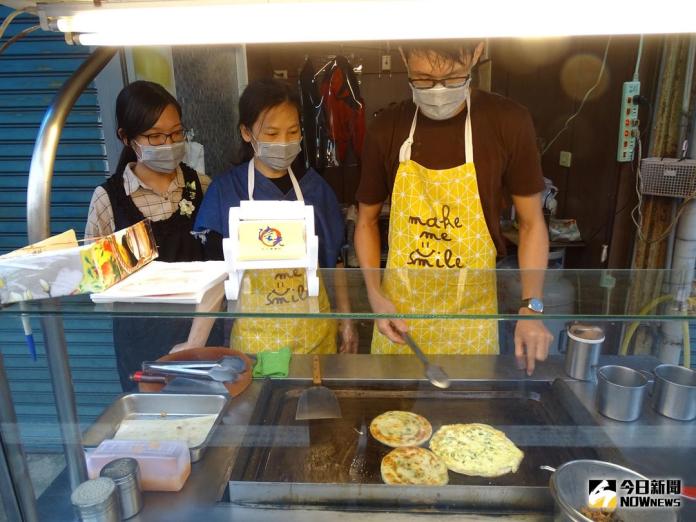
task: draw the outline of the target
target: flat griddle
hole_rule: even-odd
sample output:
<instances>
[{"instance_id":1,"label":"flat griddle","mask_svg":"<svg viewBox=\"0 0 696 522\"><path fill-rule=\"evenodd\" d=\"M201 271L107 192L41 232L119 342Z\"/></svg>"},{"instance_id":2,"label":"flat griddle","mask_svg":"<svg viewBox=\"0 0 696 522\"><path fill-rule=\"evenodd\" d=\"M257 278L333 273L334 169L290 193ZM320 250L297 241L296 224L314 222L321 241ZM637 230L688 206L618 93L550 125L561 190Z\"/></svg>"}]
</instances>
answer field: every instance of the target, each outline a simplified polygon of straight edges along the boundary
<instances>
[{"instance_id":1,"label":"flat griddle","mask_svg":"<svg viewBox=\"0 0 696 522\"><path fill-rule=\"evenodd\" d=\"M567 412L557 387L563 384L539 381L456 383L448 390L436 390L426 382L367 382L363 381L326 383L337 395L343 415L342 419L295 421L295 414L298 398L309 382L268 380L265 384L250 423L250 427L234 465L230 481L235 482L326 484L381 484L380 461L391 449L368 436L365 452L365 465L357 480L348 473L356 453L361 423L364 418L367 426L374 417L388 410L406 410L423 415L432 423L434 433L442 424L481 422L500 428L523 450L525 455L518 472L495 478L469 477L449 471L449 486L489 486L548 487L549 473L540 470L541 465L556 467L570 460L602 458L597 449L589 445L555 443L547 444L530 441L529 434L538 433L543 440L544 430L576 424Z\"/></svg>"}]
</instances>

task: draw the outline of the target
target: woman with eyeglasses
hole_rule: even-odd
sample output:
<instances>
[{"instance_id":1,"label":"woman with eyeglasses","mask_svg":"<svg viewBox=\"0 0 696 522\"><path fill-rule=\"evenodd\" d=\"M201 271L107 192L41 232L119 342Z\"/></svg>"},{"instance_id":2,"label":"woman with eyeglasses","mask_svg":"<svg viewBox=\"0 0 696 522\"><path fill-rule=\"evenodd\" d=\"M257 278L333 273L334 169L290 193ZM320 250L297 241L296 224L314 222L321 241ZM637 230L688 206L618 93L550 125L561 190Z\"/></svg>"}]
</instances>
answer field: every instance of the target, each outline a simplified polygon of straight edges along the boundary
<instances>
[{"instance_id":1,"label":"woman with eyeglasses","mask_svg":"<svg viewBox=\"0 0 696 522\"><path fill-rule=\"evenodd\" d=\"M107 181L95 189L90 205L85 235L88 239L106 235L134 224L146 218L150 219L159 254L158 261L174 262L203 260L203 250L200 242L191 232L205 192L211 179L183 163L187 132L181 120L182 110L177 100L161 85L146 81L136 81L127 86L119 93L116 102L117 133L124 146L116 170ZM174 345L187 339L192 321L185 319L154 319L126 318L114 320L114 339L120 380L124 391L134 387L128 376L139 369L142 361L156 359L167 353ZM214 329L211 341L220 344L222 340L219 329Z\"/></svg>"}]
</instances>

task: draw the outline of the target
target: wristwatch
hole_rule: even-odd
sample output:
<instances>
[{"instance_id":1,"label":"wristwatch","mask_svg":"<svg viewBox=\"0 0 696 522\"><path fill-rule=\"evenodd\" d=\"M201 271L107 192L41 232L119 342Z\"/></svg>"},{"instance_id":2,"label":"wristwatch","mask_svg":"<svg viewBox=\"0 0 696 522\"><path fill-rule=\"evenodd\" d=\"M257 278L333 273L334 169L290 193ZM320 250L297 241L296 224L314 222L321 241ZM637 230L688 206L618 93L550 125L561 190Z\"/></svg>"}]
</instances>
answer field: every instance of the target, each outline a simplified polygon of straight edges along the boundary
<instances>
[{"instance_id":1,"label":"wristwatch","mask_svg":"<svg viewBox=\"0 0 696 522\"><path fill-rule=\"evenodd\" d=\"M522 307L529 309L533 312L541 314L544 310L544 305L541 299L535 298L528 298L522 300Z\"/></svg>"}]
</instances>

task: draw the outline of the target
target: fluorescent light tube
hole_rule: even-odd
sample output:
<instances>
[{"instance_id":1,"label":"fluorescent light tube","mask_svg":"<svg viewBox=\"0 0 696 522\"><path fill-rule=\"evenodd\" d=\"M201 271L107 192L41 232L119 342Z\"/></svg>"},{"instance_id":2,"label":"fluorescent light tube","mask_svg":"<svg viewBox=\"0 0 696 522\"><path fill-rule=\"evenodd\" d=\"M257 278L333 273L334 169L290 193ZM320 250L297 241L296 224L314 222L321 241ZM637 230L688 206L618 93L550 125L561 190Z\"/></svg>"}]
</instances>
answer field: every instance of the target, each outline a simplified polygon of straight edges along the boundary
<instances>
[{"instance_id":1,"label":"fluorescent light tube","mask_svg":"<svg viewBox=\"0 0 696 522\"><path fill-rule=\"evenodd\" d=\"M121 46L150 45L264 43L381 40L563 36L579 35L696 33L696 1L662 0L658 5L653 1L637 0L629 4L608 0L587 0L580 2L557 0L338 0L295 0L184 2L175 0L168 2L112 2L96 7L79 4L47 4L43 6L47 15L56 19L59 31L79 34L79 41L85 45L110 45Z\"/></svg>"}]
</instances>

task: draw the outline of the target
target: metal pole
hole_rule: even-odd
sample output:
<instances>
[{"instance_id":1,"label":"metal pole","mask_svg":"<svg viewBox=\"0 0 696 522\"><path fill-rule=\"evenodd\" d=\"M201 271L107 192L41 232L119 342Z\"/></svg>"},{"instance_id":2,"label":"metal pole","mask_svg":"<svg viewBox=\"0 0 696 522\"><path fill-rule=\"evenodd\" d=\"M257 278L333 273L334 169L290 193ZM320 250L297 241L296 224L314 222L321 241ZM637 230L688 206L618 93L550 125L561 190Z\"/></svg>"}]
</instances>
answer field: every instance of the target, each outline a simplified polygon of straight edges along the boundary
<instances>
[{"instance_id":1,"label":"metal pole","mask_svg":"<svg viewBox=\"0 0 696 522\"><path fill-rule=\"evenodd\" d=\"M4 515L6 522L22 522L22 514L15 493L6 455L4 450L0 447L0 496L2 503L0 506L0 518Z\"/></svg>"},{"instance_id":2,"label":"metal pole","mask_svg":"<svg viewBox=\"0 0 696 522\"><path fill-rule=\"evenodd\" d=\"M112 48L97 48L62 87L44 116L34 148L29 175L27 193L27 219L29 243L37 242L50 236L50 216L52 176L59 139L65 122L78 97L115 54L116 50ZM42 327L46 352L69 475L72 489L87 479L85 458L82 446L75 399L62 320L60 314L42 317ZM41 308L46 311L57 308L58 302L41 302Z\"/></svg>"},{"instance_id":3,"label":"metal pole","mask_svg":"<svg viewBox=\"0 0 696 522\"><path fill-rule=\"evenodd\" d=\"M71 491L88 478L86 466L86 461L82 444L73 385L69 364L62 318L58 315L41 318L41 322L49 372L51 376L52 387L55 399L58 420L71 487ZM57 300L54 305L50 302L42 303L42 308L58 307Z\"/></svg>"},{"instance_id":4,"label":"metal pole","mask_svg":"<svg viewBox=\"0 0 696 522\"><path fill-rule=\"evenodd\" d=\"M689 125L690 123L688 118L691 101L691 96L696 58L696 36L692 35L689 40L689 46L687 54L687 62L685 72L684 90L682 100L682 112L679 125L680 128L677 155L681 157L682 146L684 142L688 137ZM669 270L673 269L673 259L675 244L675 240L678 226L674 225L672 228L668 238L665 260L665 269ZM671 204L671 212L670 223L674 222L676 218L678 204L683 200L673 198Z\"/></svg>"},{"instance_id":5,"label":"metal pole","mask_svg":"<svg viewBox=\"0 0 696 522\"><path fill-rule=\"evenodd\" d=\"M21 513L20 518L16 518L16 512L7 514L10 521L19 520L30 522L38 522L39 520L34 490L29 474L25 455L22 446L10 389L7 378L2 354L0 354L0 417L2 424L0 428L2 432L2 447L0 452L4 452L2 479L0 483L3 487L2 496L4 507L11 509L16 506ZM5 486L6 479L5 466L12 483L9 489ZM11 496L15 496L15 501L11 502Z\"/></svg>"},{"instance_id":6,"label":"metal pole","mask_svg":"<svg viewBox=\"0 0 696 522\"><path fill-rule=\"evenodd\" d=\"M75 72L62 87L44 117L38 134L33 153L28 180L27 197L28 236L31 244L50 237L50 210L53 169L58 145L65 121L78 98L89 84L106 65L115 54L116 50L112 48L98 48Z\"/></svg>"}]
</instances>

